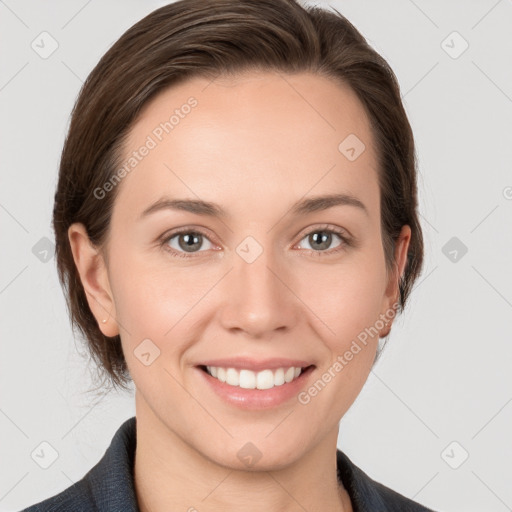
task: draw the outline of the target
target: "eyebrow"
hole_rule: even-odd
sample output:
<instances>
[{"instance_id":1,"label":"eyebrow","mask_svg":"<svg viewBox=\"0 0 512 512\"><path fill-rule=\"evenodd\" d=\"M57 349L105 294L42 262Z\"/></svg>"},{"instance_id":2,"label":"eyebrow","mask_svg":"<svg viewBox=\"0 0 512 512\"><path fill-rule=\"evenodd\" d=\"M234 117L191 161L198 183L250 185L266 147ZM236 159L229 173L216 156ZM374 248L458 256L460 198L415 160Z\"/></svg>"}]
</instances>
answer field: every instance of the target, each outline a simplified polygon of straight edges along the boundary
<instances>
[{"instance_id":1,"label":"eyebrow","mask_svg":"<svg viewBox=\"0 0 512 512\"><path fill-rule=\"evenodd\" d=\"M229 215L223 208L214 203L197 199L174 199L163 197L152 204L143 211L140 217L141 219L155 212L168 209L180 211L184 211L203 216L210 216L218 218L225 218ZM351 194L344 193L315 196L300 200L293 205L290 210L292 215L306 215L313 212L325 210L337 206L351 206L356 208L368 215L368 211L365 205L356 197Z\"/></svg>"}]
</instances>

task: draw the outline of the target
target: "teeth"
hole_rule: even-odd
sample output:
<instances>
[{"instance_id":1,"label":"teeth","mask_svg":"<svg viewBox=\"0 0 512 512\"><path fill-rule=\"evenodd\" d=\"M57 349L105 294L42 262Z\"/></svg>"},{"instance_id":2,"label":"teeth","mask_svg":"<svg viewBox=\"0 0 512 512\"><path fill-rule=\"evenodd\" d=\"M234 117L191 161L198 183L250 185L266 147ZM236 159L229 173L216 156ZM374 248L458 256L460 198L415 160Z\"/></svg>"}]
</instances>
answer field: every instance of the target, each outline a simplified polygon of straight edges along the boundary
<instances>
[{"instance_id":1,"label":"teeth","mask_svg":"<svg viewBox=\"0 0 512 512\"><path fill-rule=\"evenodd\" d=\"M226 377L225 381L229 384L231 385L238 386L240 381L240 376L238 372L234 369L233 368L229 368L226 372Z\"/></svg>"},{"instance_id":2,"label":"teeth","mask_svg":"<svg viewBox=\"0 0 512 512\"><path fill-rule=\"evenodd\" d=\"M226 382L231 385L241 387L245 389L255 389L257 385L257 374L252 371L244 369L239 372L239 384L236 384L235 381ZM229 368L237 373L235 369Z\"/></svg>"},{"instance_id":3,"label":"teeth","mask_svg":"<svg viewBox=\"0 0 512 512\"><path fill-rule=\"evenodd\" d=\"M274 371L268 369L257 372L245 369L239 370L232 368L227 368L207 366L207 371L211 376L216 378L220 381L228 384L246 389L258 389L263 390L268 389L288 383L298 377L302 373L302 368L298 367L280 368Z\"/></svg>"}]
</instances>

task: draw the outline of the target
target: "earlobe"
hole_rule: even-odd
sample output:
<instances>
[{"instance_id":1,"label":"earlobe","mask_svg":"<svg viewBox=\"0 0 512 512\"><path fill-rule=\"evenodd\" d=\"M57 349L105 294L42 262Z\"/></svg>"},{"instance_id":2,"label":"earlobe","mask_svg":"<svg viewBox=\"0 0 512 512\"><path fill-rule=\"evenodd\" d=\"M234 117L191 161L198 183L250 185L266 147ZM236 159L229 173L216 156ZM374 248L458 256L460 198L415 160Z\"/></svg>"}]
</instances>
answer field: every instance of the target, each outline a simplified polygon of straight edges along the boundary
<instances>
[{"instance_id":1,"label":"earlobe","mask_svg":"<svg viewBox=\"0 0 512 512\"><path fill-rule=\"evenodd\" d=\"M115 305L110 286L107 269L103 256L99 249L91 243L85 227L82 223L73 223L68 230L68 236L73 256L89 306L98 323L99 328L105 336L111 337L120 334L116 320Z\"/></svg>"}]
</instances>

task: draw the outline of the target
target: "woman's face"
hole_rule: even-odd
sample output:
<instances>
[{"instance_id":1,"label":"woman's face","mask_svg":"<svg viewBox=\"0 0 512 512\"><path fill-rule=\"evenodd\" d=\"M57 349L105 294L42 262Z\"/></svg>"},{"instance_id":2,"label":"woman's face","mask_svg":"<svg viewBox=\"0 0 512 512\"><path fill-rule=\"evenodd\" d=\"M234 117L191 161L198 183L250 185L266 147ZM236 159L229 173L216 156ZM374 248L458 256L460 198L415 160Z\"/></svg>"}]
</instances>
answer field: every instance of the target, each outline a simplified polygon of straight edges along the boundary
<instances>
[{"instance_id":1,"label":"woman's face","mask_svg":"<svg viewBox=\"0 0 512 512\"><path fill-rule=\"evenodd\" d=\"M353 91L313 74L284 75L256 72L230 79L193 79L164 91L148 104L133 127L123 155L127 171L119 184L111 221L105 296L89 301L105 334L120 333L128 368L135 384L137 415L160 432L172 433L200 454L224 466L244 468L247 453L261 459L257 467L286 465L326 439L336 442L339 421L357 397L372 367L379 337L389 331L382 319L392 319L398 287L386 270L381 236L377 157L368 117ZM292 366L310 367L296 380L266 390L242 388L218 381L200 367L204 365L271 371ZM402 273L410 230L406 225L396 255ZM240 377L251 388L252 372L229 371L230 378ZM311 201L322 196L351 196L351 201ZM175 206L150 209L153 204L180 200ZM269 386L268 371L259 380L260 387ZM109 323L101 324L107 310L111 312Z\"/></svg>"}]
</instances>

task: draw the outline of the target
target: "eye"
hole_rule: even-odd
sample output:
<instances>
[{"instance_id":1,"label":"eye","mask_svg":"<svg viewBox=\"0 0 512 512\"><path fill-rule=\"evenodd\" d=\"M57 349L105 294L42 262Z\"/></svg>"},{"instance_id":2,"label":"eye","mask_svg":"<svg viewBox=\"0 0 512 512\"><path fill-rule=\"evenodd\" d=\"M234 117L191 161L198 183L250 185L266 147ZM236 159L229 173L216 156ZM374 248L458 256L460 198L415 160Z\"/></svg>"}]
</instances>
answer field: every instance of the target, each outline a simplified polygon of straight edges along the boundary
<instances>
[{"instance_id":1,"label":"eye","mask_svg":"<svg viewBox=\"0 0 512 512\"><path fill-rule=\"evenodd\" d=\"M187 228L179 231L175 231L168 235L163 237L161 244L173 257L189 258L208 249L218 250L218 247L214 245L203 231L196 229ZM304 248L316 256L321 256L336 253L352 245L351 237L343 230L339 228L325 227L318 227L305 235L298 244L299 248L303 250L302 244L304 239L309 246ZM332 248L332 243L336 238L339 240L337 245ZM203 246L206 242L207 246L204 250L200 250Z\"/></svg>"},{"instance_id":2,"label":"eye","mask_svg":"<svg viewBox=\"0 0 512 512\"><path fill-rule=\"evenodd\" d=\"M351 245L350 237L341 229L335 228L320 227L311 231L303 238L299 244L300 248L304 248L302 245L304 239L309 246L310 247L304 247L313 252L313 254L320 256L326 253L329 254L336 253ZM336 238L341 241L332 249L333 242Z\"/></svg>"},{"instance_id":3,"label":"eye","mask_svg":"<svg viewBox=\"0 0 512 512\"><path fill-rule=\"evenodd\" d=\"M210 245L205 248L207 249L211 249L215 247L209 239L206 234L198 230L186 229L173 233L163 238L162 244L173 256L182 257L193 257L193 254L199 252L205 252L198 249L203 245L205 241Z\"/></svg>"}]
</instances>

